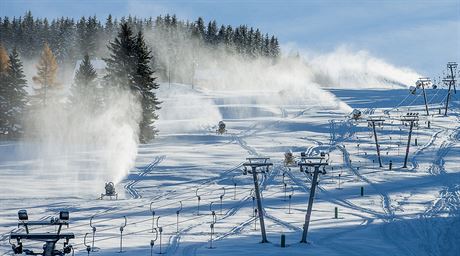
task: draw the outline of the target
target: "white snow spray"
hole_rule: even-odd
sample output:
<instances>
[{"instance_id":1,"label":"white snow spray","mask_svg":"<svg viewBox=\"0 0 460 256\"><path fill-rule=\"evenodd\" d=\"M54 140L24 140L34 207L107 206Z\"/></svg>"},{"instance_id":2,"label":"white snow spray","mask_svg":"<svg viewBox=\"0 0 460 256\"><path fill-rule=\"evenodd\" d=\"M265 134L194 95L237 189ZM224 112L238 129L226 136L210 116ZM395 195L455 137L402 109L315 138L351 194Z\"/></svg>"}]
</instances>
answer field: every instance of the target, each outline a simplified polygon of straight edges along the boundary
<instances>
[{"instance_id":1,"label":"white snow spray","mask_svg":"<svg viewBox=\"0 0 460 256\"><path fill-rule=\"evenodd\" d=\"M134 166L138 143L138 126L141 114L139 103L131 93L126 91L110 92L101 111L64 108L62 103L52 101L45 107L34 112L28 121L28 127L34 134L23 141L20 154L25 154L32 160L27 179L36 180L30 185L33 190L33 184L39 184L42 194L49 195L58 192L55 196L89 196L96 197L104 192L104 183L111 181L117 184L123 179ZM26 179L23 184L28 187Z\"/></svg>"}]
</instances>

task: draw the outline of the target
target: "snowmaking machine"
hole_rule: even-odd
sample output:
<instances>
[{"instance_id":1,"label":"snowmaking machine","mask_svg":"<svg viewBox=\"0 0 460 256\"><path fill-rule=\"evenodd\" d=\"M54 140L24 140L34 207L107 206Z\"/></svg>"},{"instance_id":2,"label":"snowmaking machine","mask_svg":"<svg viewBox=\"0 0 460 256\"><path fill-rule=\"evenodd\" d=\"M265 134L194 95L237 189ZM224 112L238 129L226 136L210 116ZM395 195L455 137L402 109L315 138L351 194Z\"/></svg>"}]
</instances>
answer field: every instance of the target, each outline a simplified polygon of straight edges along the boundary
<instances>
[{"instance_id":1,"label":"snowmaking machine","mask_svg":"<svg viewBox=\"0 0 460 256\"><path fill-rule=\"evenodd\" d=\"M289 151L285 152L284 157L284 165L287 166L295 166L296 164L294 156L292 151L291 150L287 150Z\"/></svg>"},{"instance_id":2,"label":"snowmaking machine","mask_svg":"<svg viewBox=\"0 0 460 256\"><path fill-rule=\"evenodd\" d=\"M69 211L61 211L58 217L54 217L49 220L41 221L29 221L27 211L21 209L18 213L18 220L19 218L18 227L23 226L25 232L14 232L10 233L9 241L12 247L14 254L37 255L49 256L69 254L73 252L73 248L69 241L76 236L72 233L61 233L62 226L69 226ZM41 242L44 242L43 248L43 252L35 252L31 250L23 248L23 240L29 240ZM52 232L31 233L29 227L32 226L59 226ZM60 239L65 239L62 250L56 249L56 244ZM12 242L16 239L16 243Z\"/></svg>"},{"instance_id":3,"label":"snowmaking machine","mask_svg":"<svg viewBox=\"0 0 460 256\"><path fill-rule=\"evenodd\" d=\"M218 130L217 128L216 133L221 135L227 132L226 128L226 124L222 121L221 120L218 124Z\"/></svg>"},{"instance_id":4,"label":"snowmaking machine","mask_svg":"<svg viewBox=\"0 0 460 256\"><path fill-rule=\"evenodd\" d=\"M102 201L103 197L107 197L108 196L111 200L113 196L114 197L116 198L114 199L118 199L118 193L116 193L115 187L113 182L107 182L109 183L105 183L105 194L101 194L100 200L101 199Z\"/></svg>"},{"instance_id":5,"label":"snowmaking machine","mask_svg":"<svg viewBox=\"0 0 460 256\"><path fill-rule=\"evenodd\" d=\"M353 110L350 115L351 115L351 118L357 121L359 119L362 117L362 113L361 111L357 109L353 109Z\"/></svg>"}]
</instances>

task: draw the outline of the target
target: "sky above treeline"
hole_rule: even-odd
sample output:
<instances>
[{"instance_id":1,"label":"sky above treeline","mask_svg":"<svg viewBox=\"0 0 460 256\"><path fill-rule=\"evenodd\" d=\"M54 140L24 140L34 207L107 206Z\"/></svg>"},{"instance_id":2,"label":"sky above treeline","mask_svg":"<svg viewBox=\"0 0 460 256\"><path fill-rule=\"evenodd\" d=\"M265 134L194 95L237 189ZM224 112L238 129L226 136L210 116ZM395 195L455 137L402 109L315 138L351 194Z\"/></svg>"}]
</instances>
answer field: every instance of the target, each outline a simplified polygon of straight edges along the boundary
<instances>
[{"instance_id":1,"label":"sky above treeline","mask_svg":"<svg viewBox=\"0 0 460 256\"><path fill-rule=\"evenodd\" d=\"M295 49L308 55L328 53L340 47L355 51L364 50L377 57L397 66L410 68L426 76L436 76L440 74L448 61L460 61L460 0L356 0L352 1L340 0L278 0L215 0L187 1L173 0L163 1L141 0L0 0L0 16L21 16L30 9L34 16L52 18L64 16L76 18L95 15L104 20L110 14L116 17L131 15L141 17L157 16L167 14L176 14L179 19L194 21L199 15L206 20L215 19L220 24L238 25L243 24L259 28L278 37L285 53Z\"/></svg>"}]
</instances>

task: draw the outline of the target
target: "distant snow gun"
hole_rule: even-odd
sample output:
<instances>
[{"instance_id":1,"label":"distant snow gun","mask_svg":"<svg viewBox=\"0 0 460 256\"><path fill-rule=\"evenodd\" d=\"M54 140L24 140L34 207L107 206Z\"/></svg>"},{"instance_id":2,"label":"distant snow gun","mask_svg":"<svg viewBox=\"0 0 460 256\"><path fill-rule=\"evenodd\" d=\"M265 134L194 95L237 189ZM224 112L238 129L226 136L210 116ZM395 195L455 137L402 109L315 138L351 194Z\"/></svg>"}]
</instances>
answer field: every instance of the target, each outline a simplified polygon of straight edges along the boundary
<instances>
[{"instance_id":1,"label":"distant snow gun","mask_svg":"<svg viewBox=\"0 0 460 256\"><path fill-rule=\"evenodd\" d=\"M295 159L293 154L291 150L287 150L289 151L285 152L284 157L284 165L287 166L293 166L297 163L295 163Z\"/></svg>"},{"instance_id":2,"label":"distant snow gun","mask_svg":"<svg viewBox=\"0 0 460 256\"><path fill-rule=\"evenodd\" d=\"M353 109L353 110L350 115L352 119L356 120L356 121L360 119L362 117L362 113L361 111L357 109Z\"/></svg>"},{"instance_id":3,"label":"distant snow gun","mask_svg":"<svg viewBox=\"0 0 460 256\"><path fill-rule=\"evenodd\" d=\"M108 196L111 200L113 196L114 197L116 198L114 199L118 199L118 193L116 193L115 187L113 182L107 182L109 183L105 183L105 194L101 194L100 200L101 199L102 201L103 197L107 197Z\"/></svg>"},{"instance_id":4,"label":"distant snow gun","mask_svg":"<svg viewBox=\"0 0 460 256\"><path fill-rule=\"evenodd\" d=\"M218 124L218 129L216 130L216 134L222 135L223 134L227 132L226 128L226 124L222 121L221 120Z\"/></svg>"}]
</instances>

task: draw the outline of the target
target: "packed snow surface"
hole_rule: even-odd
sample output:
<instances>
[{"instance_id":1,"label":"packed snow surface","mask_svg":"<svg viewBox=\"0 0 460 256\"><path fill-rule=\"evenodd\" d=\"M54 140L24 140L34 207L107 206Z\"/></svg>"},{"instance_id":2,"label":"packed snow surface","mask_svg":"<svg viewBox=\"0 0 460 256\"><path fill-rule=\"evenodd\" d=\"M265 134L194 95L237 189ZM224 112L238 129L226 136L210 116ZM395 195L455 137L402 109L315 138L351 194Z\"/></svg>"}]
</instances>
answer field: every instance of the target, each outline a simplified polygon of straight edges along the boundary
<instances>
[{"instance_id":1,"label":"packed snow surface","mask_svg":"<svg viewBox=\"0 0 460 256\"><path fill-rule=\"evenodd\" d=\"M150 241L156 237L151 228L162 227L163 231L153 245L153 252L174 255L460 255L460 168L460 135L459 94L453 94L448 117L438 114L446 95L446 90L427 90L431 114L426 116L421 94L412 95L405 89L330 89L303 102L299 99L289 100L289 93L271 90L211 90L179 84L162 84L158 97L163 101L158 127L161 133L152 143L139 146L135 166L116 187L120 198L98 200L105 187L88 187L98 172L90 162L97 160L98 151L82 152L65 159L51 156L47 158L19 149L28 148L33 152L33 143L3 142L0 146L0 255L13 255L8 241L9 233L17 230L17 210L28 209L30 219L48 219L62 210L70 210L71 223L67 231L76 233L73 242L76 255L87 255L83 239L87 232L87 244L92 246L91 216L96 229L93 255L113 255L120 250L120 226L125 215L128 223L123 232L123 255L150 255ZM329 152L330 162L327 173L321 176L314 203L307 245L299 243L306 211L311 181L310 175L300 172L299 168L283 166L284 153L290 150L298 157L301 151L313 156L321 151ZM269 156L274 165L267 175L259 175L262 190L265 221L269 243L261 244L260 224L253 216L252 188L254 184L251 175L243 175L242 164L250 156ZM407 168L402 169L409 128L397 119L409 111L420 113L419 125L414 127ZM373 134L366 120L370 115L386 118L385 124L377 126L383 167L379 169ZM76 173L66 179L53 180L53 173L46 172L46 165L60 165ZM354 108L362 110L363 118L355 122L347 116ZM226 123L227 133L220 135L216 134L217 124L222 120ZM217 218L211 247L210 224L214 222L210 211L215 211ZM41 249L42 243L24 242L25 248ZM287 248L280 248L280 234L286 234ZM34 171L37 165L44 171L40 174ZM338 207L338 219L334 215L334 208ZM34 226L33 231L47 231ZM359 195L362 186L365 196ZM155 220L152 224L152 209Z\"/></svg>"}]
</instances>

